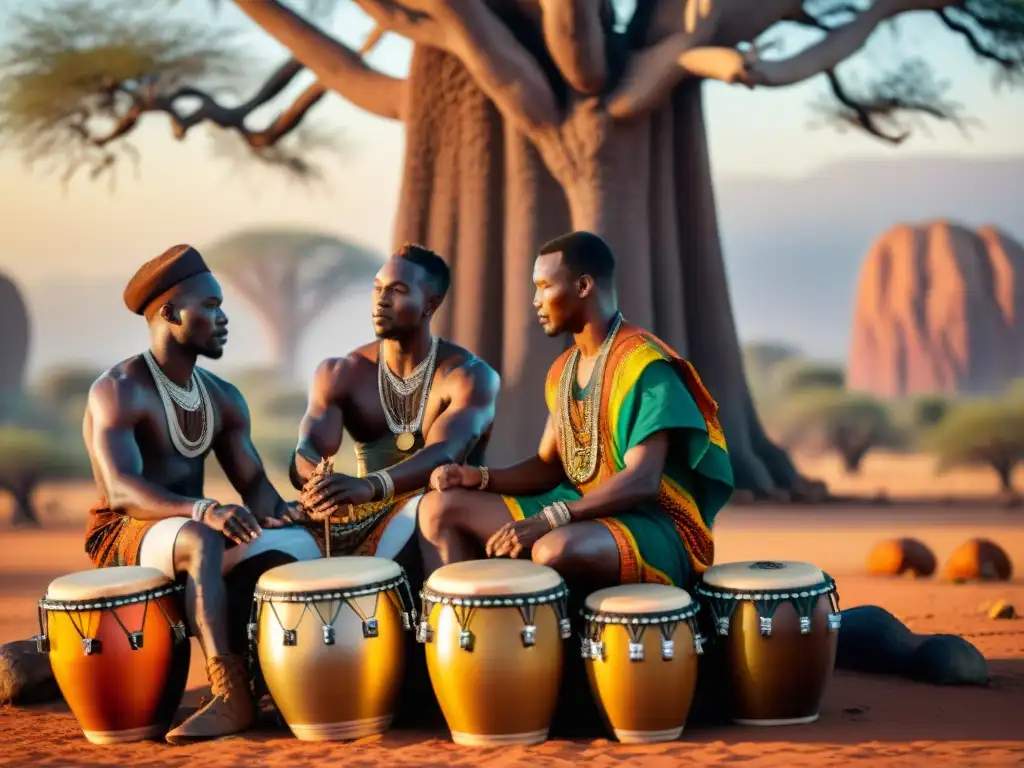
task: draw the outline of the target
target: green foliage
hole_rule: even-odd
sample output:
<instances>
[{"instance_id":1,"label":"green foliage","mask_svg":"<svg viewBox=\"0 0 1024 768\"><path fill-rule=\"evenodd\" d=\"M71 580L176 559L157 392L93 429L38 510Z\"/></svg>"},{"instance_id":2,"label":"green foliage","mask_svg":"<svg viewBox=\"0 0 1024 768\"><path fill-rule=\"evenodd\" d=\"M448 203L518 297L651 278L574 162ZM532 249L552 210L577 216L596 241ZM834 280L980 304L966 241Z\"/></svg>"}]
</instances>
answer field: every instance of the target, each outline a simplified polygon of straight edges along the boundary
<instances>
[{"instance_id":1,"label":"green foliage","mask_svg":"<svg viewBox=\"0 0 1024 768\"><path fill-rule=\"evenodd\" d=\"M793 447L804 446L836 451L842 456L847 472L856 473L864 456L872 447L897 444L900 438L898 431L893 426L888 409L885 404L869 396L852 394L841 389L829 387L804 389L792 395L779 406L776 420L783 444Z\"/></svg>"},{"instance_id":2,"label":"green foliage","mask_svg":"<svg viewBox=\"0 0 1024 768\"><path fill-rule=\"evenodd\" d=\"M939 471L960 465L982 465L991 467L999 476L1005 490L1011 490L1010 481L1013 469L1024 457L1024 402L1005 398L999 400L968 402L955 408L924 437L923 444L936 455Z\"/></svg>"},{"instance_id":3,"label":"green foliage","mask_svg":"<svg viewBox=\"0 0 1024 768\"><path fill-rule=\"evenodd\" d=\"M72 400L86 398L92 385L103 373L100 369L84 366L60 366L47 371L36 383L33 388L35 396L48 405L60 405Z\"/></svg>"},{"instance_id":4,"label":"green foliage","mask_svg":"<svg viewBox=\"0 0 1024 768\"><path fill-rule=\"evenodd\" d=\"M29 489L39 482L46 480L85 477L89 475L89 463L80 437L76 440L71 436L55 432L6 426L0 428L0 488L17 489Z\"/></svg>"},{"instance_id":5,"label":"green foliage","mask_svg":"<svg viewBox=\"0 0 1024 768\"><path fill-rule=\"evenodd\" d=\"M112 156L105 146L121 127L131 129L122 119L129 111L136 95L167 91L184 85L226 87L241 79L247 68L230 31L198 20L172 18L163 4L98 2L94 0L38 0L20 5L11 15L7 46L0 57L0 139L16 146L30 163L62 153L71 170L82 163L96 163L96 173L106 167L100 160Z\"/></svg>"},{"instance_id":6,"label":"green foliage","mask_svg":"<svg viewBox=\"0 0 1024 768\"><path fill-rule=\"evenodd\" d=\"M824 362L795 357L781 361L772 368L771 387L774 394L781 397L800 393L807 390L829 389L842 390L845 385L845 372L841 366Z\"/></svg>"}]
</instances>

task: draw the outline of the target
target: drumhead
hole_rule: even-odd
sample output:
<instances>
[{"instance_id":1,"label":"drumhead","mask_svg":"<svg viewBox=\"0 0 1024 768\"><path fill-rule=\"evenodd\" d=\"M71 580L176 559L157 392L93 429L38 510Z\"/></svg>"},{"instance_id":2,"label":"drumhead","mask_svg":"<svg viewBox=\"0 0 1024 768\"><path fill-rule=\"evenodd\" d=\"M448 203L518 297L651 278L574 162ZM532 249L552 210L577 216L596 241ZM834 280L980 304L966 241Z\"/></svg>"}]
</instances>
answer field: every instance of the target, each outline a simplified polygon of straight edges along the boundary
<instances>
[{"instance_id":1,"label":"drumhead","mask_svg":"<svg viewBox=\"0 0 1024 768\"><path fill-rule=\"evenodd\" d=\"M623 615L672 613L688 607L693 603L691 596L684 590L673 586L658 584L635 584L617 586L596 591L587 596L585 606L587 610L596 614L618 614Z\"/></svg>"},{"instance_id":2,"label":"drumhead","mask_svg":"<svg viewBox=\"0 0 1024 768\"><path fill-rule=\"evenodd\" d=\"M808 587L819 585L827 579L819 568L809 563L796 561L745 561L712 566L704 572L702 581L706 586L739 591L759 592Z\"/></svg>"},{"instance_id":3,"label":"drumhead","mask_svg":"<svg viewBox=\"0 0 1024 768\"><path fill-rule=\"evenodd\" d=\"M527 561L497 558L453 563L439 568L428 578L425 587L434 593L447 596L486 596L528 594L556 589L562 585L562 579L554 569Z\"/></svg>"},{"instance_id":4,"label":"drumhead","mask_svg":"<svg viewBox=\"0 0 1024 768\"><path fill-rule=\"evenodd\" d=\"M287 593L320 592L335 589L351 589L400 578L404 572L396 562L387 558L371 556L345 556L295 562L275 567L264 573L258 581L257 588L266 592Z\"/></svg>"},{"instance_id":5,"label":"drumhead","mask_svg":"<svg viewBox=\"0 0 1024 768\"><path fill-rule=\"evenodd\" d=\"M138 566L114 566L77 572L58 577L49 584L45 599L57 602L74 602L124 597L170 585L172 583L162 571L154 568Z\"/></svg>"}]
</instances>

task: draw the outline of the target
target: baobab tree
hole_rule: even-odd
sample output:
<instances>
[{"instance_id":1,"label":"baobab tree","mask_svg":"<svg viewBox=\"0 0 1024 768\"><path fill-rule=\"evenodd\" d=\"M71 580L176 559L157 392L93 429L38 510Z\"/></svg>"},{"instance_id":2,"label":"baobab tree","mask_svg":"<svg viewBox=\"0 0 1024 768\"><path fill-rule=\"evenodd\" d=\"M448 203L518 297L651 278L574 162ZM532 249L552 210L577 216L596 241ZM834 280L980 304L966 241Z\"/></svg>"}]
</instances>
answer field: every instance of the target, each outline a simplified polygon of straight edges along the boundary
<instances>
[{"instance_id":1,"label":"baobab tree","mask_svg":"<svg viewBox=\"0 0 1024 768\"><path fill-rule=\"evenodd\" d=\"M718 402L739 486L761 495L800 490L800 479L785 454L766 438L753 407L743 370L720 244L702 101L702 82L714 80L749 88L781 88L820 76L833 98L817 107L823 115L897 145L907 137L911 119L923 115L958 123L963 117L924 64L910 60L856 90L839 70L881 26L909 12L929 12L1014 85L1024 70L1024 5L1014 0L645 0L628 19L618 18L612 0L353 0L383 32L404 36L414 44L408 75L400 79L375 70L360 55L316 25L316 16L271 0L236 0L238 8L290 51L292 57L251 100L229 108L187 81L189 68L178 66L172 79L122 66L119 75L99 78L94 89L115 125L104 134L91 134L82 119L39 106L49 126L72 121L88 151L104 159L146 111L167 113L178 136L205 120L234 131L261 157L306 116L327 90L378 116L405 123L405 163L393 241L419 241L443 254L453 267L453 291L434 329L488 358L502 373L504 392L491 451L501 459L532 451L542 423L541 386L547 364L563 342L545 339L533 318L529 274L538 243L571 227L595 231L607 239L619 256L619 299L628 320L650 328L695 363ZM280 91L305 66L317 79L264 133L245 128L245 117ZM789 56L768 58L762 42L785 23L815 31L817 41ZM212 47L191 58L195 74L207 74L224 62ZM187 115L180 105L187 99L199 104Z\"/></svg>"},{"instance_id":2,"label":"baobab tree","mask_svg":"<svg viewBox=\"0 0 1024 768\"><path fill-rule=\"evenodd\" d=\"M262 322L280 371L288 377L296 374L296 360L303 333L328 307L355 289L369 291L374 276L383 263L383 257L365 248L327 234L279 228L263 228L238 232L206 248L202 251L211 268L239 291Z\"/></svg>"}]
</instances>

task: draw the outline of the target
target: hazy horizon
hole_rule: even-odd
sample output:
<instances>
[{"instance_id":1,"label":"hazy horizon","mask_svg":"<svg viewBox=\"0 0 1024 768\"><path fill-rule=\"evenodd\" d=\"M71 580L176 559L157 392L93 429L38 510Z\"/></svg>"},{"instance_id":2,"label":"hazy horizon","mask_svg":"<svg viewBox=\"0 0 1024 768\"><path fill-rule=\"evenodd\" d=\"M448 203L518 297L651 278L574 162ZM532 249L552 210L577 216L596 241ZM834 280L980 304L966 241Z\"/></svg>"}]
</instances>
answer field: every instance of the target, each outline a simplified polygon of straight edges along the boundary
<instances>
[{"instance_id":1,"label":"hazy horizon","mask_svg":"<svg viewBox=\"0 0 1024 768\"><path fill-rule=\"evenodd\" d=\"M130 139L141 155L138 178L128 163L120 168L116 192L108 192L106 183L77 178L65 193L58 180L27 169L9 147L0 157L0 198L10 215L0 239L0 270L12 275L32 295L52 280L101 284L123 283L139 264L176 242L192 242L201 248L238 230L259 225L307 227L349 238L384 252L389 248L401 174L403 139L401 126L366 115L333 93L310 114L310 123L336 131L344 140L344 153L324 158L328 185L304 189L285 180L281 173L250 165L241 170L215 156L206 130L198 130L184 143L175 142L162 115L149 116ZM967 140L952 126L932 123L897 149L860 133L840 134L830 129L811 130L806 126L813 116L807 104L825 88L820 78L793 88L759 91L713 83L706 85L709 134L715 185L778 181L782 186L844 163L915 158L943 162L950 158L1008 160L1024 158L1024 100L1018 95L994 94L989 86L991 69L977 65L966 44L925 13L903 20L898 45L909 57L926 49L941 78L951 80L950 96L983 122ZM225 4L216 21L242 28L261 67L254 82L280 63L286 52L230 4ZM357 47L372 26L363 14L346 4L328 28L348 44ZM409 44L389 35L367 60L392 74L403 74L408 64ZM880 30L850 70L891 63L895 36ZM75 329L75 335L103 334L108 322L131 327L133 318L116 305L102 324ZM239 306L235 330L257 341L260 331ZM175 13L206 13L212 20L207 0L185 0ZM40 361L61 358L59 349L33 350L32 371L38 374ZM336 344L370 332L364 315L365 326L347 323ZM869 186L844 191L851 201L874 194ZM70 359L82 343L69 336L65 354ZM261 363L259 356L247 356L224 367ZM365 302L352 300L346 312L361 312ZM920 189L922 211L934 190ZM732 266L741 255L730 252L727 237L726 259ZM828 210L811 212L824 228ZM747 212L722 210L723 218L744 216ZM0 30L11 9L0 5ZM266 120L270 110L260 110L252 124ZM800 275L778 274L778 281L791 282ZM309 81L308 75L288 92L298 91ZM786 34L787 52L798 37ZM938 42L928 46L925 41L938 33ZM993 221L1008 228L1016 222ZM746 327L759 325L756 317Z\"/></svg>"}]
</instances>

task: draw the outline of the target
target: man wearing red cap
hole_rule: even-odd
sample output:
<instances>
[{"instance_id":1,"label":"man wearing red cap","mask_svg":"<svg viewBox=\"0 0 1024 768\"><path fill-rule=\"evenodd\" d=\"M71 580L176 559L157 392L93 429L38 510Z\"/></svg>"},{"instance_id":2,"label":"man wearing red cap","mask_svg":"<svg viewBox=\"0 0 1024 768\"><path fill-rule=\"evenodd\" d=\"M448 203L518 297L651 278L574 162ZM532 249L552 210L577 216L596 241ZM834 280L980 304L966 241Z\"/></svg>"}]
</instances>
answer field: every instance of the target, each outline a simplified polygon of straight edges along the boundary
<instances>
[{"instance_id":1,"label":"man wearing red cap","mask_svg":"<svg viewBox=\"0 0 1024 768\"><path fill-rule=\"evenodd\" d=\"M223 575L243 560L270 550L284 551L297 559L317 558L320 551L307 531L291 524L301 517L297 509L287 505L269 481L251 440L249 412L242 394L228 382L196 366L197 357L220 358L228 335L221 288L196 249L180 244L142 266L126 287L123 300L131 311L148 319L150 348L108 369L91 387L83 430L101 500L91 512L85 549L96 566L138 565L159 568L171 578L185 577L188 617L204 651L214 699L166 736L171 744L224 736L247 729L254 721L255 707L244 660L231 652L228 641L227 604ZM220 503L203 495L205 457L212 450L244 506Z\"/></svg>"}]
</instances>

